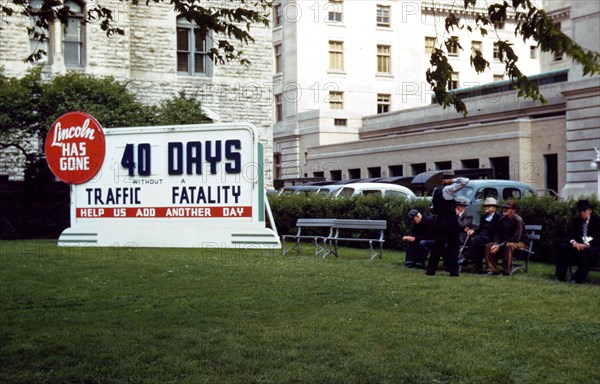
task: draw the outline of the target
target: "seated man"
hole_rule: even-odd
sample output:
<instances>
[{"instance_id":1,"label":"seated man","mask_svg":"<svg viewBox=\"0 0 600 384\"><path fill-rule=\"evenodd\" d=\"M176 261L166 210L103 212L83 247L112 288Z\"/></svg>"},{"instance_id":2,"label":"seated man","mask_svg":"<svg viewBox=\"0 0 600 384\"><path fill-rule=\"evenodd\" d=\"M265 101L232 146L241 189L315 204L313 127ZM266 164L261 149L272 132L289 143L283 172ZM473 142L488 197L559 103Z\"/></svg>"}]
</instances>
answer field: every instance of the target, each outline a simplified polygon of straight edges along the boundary
<instances>
[{"instance_id":1,"label":"seated man","mask_svg":"<svg viewBox=\"0 0 600 384\"><path fill-rule=\"evenodd\" d=\"M487 275L496 275L498 258L501 256L503 260L501 273L504 275L510 275L512 268L512 256L515 249L520 248L525 248L527 243L527 236L523 219L516 213L517 206L514 201L508 200L503 205L503 214L498 223L493 242L485 245L486 249L485 254L487 265Z\"/></svg>"},{"instance_id":2,"label":"seated man","mask_svg":"<svg viewBox=\"0 0 600 384\"><path fill-rule=\"evenodd\" d=\"M407 243L405 266L409 268L415 267L420 269L424 268L425 262L433 243L433 235L434 221L431 216L424 216L418 211L414 209L408 213L408 218L411 225L410 235L405 236L401 239Z\"/></svg>"},{"instance_id":3,"label":"seated man","mask_svg":"<svg viewBox=\"0 0 600 384\"><path fill-rule=\"evenodd\" d=\"M592 213L592 208L588 200L579 200L577 206L578 216L572 221L570 242L562 246L562 252L558 257L555 274L557 280L566 281L566 275L569 264L579 266L569 282L582 284L586 281L589 270L597 261L600 250L600 218Z\"/></svg>"},{"instance_id":4,"label":"seated man","mask_svg":"<svg viewBox=\"0 0 600 384\"><path fill-rule=\"evenodd\" d=\"M472 229L467 233L472 237L466 257L474 266L477 272L478 273L482 273L482 263L485 253L485 245L492 242L500 216L496 211L498 206L496 199L492 197L488 197L484 201L483 205L484 213L481 217L479 226L477 230Z\"/></svg>"},{"instance_id":5,"label":"seated man","mask_svg":"<svg viewBox=\"0 0 600 384\"><path fill-rule=\"evenodd\" d=\"M460 232L459 233L459 240L461 245L464 245L468 238L468 234L471 230L473 222L473 215L465 209L470 204L468 199L463 197L456 197L455 200L455 211L458 219Z\"/></svg>"}]
</instances>

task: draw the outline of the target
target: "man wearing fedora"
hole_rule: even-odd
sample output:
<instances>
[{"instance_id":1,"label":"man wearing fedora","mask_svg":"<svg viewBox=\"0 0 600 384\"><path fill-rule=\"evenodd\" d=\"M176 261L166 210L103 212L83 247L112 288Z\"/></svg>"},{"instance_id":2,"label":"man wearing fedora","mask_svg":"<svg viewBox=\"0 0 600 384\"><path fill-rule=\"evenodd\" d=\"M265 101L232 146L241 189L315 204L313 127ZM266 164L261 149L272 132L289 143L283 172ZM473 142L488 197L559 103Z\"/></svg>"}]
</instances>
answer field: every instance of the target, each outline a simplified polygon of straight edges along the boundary
<instances>
[{"instance_id":1,"label":"man wearing fedora","mask_svg":"<svg viewBox=\"0 0 600 384\"><path fill-rule=\"evenodd\" d=\"M513 200L508 200L502 205L503 212L502 216L498 221L497 227L492 242L485 245L485 254L487 266L487 275L497 275L497 268L498 258L502 256L502 264L501 273L506 276L510 275L512 268L512 259L514 250L518 248L525 248L527 243L527 236L523 219L516 213L517 205Z\"/></svg>"},{"instance_id":2,"label":"man wearing fedora","mask_svg":"<svg viewBox=\"0 0 600 384\"><path fill-rule=\"evenodd\" d=\"M586 281L589 270L597 261L600 251L600 218L592 213L592 208L588 200L579 200L577 206L578 217L573 219L571 229L571 237L569 243L562 247L563 252L558 257L555 275L557 280L566 281L566 276L569 265L578 265L577 269L571 278L570 282L582 284Z\"/></svg>"},{"instance_id":3,"label":"man wearing fedora","mask_svg":"<svg viewBox=\"0 0 600 384\"><path fill-rule=\"evenodd\" d=\"M426 273L428 275L435 275L440 258L443 257L445 265L451 276L459 276L458 256L459 250L459 221L458 223L455 207L455 197L458 191L465 187L470 179L462 177L455 178L455 173L451 170L442 171L442 184L434 189L432 196L433 211L437 216L434 228L433 248L431 254Z\"/></svg>"},{"instance_id":4,"label":"man wearing fedora","mask_svg":"<svg viewBox=\"0 0 600 384\"><path fill-rule=\"evenodd\" d=\"M470 203L468 199L464 197L455 197L455 210L459 224L459 241L461 245L464 245L469 235L468 234L471 230L472 225L473 221L473 215L465 209Z\"/></svg>"},{"instance_id":5,"label":"man wearing fedora","mask_svg":"<svg viewBox=\"0 0 600 384\"><path fill-rule=\"evenodd\" d=\"M479 227L475 230L471 229L468 233L472 238L468 249L468 253L465 260L459 260L459 264L465 265L469 261L473 264L477 272L478 273L482 273L482 263L485 253L485 245L492 242L496 229L497 224L501 216L496 212L498 207L496 199L492 197L488 197L484 201L483 205L484 213L481 217Z\"/></svg>"}]
</instances>

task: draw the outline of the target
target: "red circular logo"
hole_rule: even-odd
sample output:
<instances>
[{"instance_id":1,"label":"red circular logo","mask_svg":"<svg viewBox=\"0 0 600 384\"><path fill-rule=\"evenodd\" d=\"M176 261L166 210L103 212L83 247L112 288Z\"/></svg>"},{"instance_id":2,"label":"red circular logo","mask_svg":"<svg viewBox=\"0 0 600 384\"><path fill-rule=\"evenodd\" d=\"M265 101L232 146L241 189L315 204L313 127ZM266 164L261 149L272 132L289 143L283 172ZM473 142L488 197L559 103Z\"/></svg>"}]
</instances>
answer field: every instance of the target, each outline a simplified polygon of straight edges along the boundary
<instances>
[{"instance_id":1,"label":"red circular logo","mask_svg":"<svg viewBox=\"0 0 600 384\"><path fill-rule=\"evenodd\" d=\"M45 141L45 151L48 164L54 175L61 180L70 184L82 184L92 179L99 171L103 163L105 155L105 138L102 128L95 118L84 112L68 112L57 119L52 126Z\"/></svg>"}]
</instances>

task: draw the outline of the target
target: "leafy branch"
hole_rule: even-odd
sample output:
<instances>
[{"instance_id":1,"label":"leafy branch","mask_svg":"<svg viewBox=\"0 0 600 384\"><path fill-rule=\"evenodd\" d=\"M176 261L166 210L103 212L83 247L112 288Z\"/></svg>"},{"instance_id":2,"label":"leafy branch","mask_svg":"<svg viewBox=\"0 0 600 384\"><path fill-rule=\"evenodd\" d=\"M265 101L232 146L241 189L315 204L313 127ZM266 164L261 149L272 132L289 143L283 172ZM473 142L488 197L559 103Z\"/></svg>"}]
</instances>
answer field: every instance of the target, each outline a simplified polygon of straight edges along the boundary
<instances>
[{"instance_id":1,"label":"leafy branch","mask_svg":"<svg viewBox=\"0 0 600 384\"><path fill-rule=\"evenodd\" d=\"M482 37L487 35L489 29L496 31L496 27L510 18L514 18L516 22L514 34L523 38L524 42L530 39L536 42L541 51L565 55L577 63L582 65L584 75L595 75L600 74L600 53L584 49L560 30L544 10L539 9L529 0L511 0L489 5L484 13L477 13L474 25L467 25L468 32L479 31ZM435 95L437 103L445 108L453 105L456 111L466 116L468 112L465 103L455 93L448 89L448 84L453 70L447 59L445 51L439 49L433 49L430 59L431 68L427 70L426 77ZM540 92L539 85L531 81L518 67L518 58L509 42L499 39L496 44L498 51L498 58L505 66L505 71L515 89L518 89L518 96L546 103L547 101ZM470 59L470 63L478 75L490 68L490 64L483 56L480 50L473 50ZM450 12L445 19L445 26L446 32L464 28L459 24L459 20L454 12ZM456 37L447 37L444 42L447 51L462 49ZM466 11L476 11L476 0L464 0L463 5Z\"/></svg>"}]
</instances>

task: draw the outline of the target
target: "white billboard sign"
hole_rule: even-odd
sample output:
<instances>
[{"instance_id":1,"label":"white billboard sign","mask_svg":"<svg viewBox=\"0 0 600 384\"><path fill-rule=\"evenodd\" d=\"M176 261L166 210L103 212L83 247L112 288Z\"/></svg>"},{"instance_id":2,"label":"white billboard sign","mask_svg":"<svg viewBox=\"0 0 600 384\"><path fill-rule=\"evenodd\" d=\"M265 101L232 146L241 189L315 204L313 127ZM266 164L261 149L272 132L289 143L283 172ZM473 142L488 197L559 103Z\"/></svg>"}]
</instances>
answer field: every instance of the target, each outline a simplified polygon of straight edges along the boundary
<instances>
[{"instance_id":1,"label":"white billboard sign","mask_svg":"<svg viewBox=\"0 0 600 384\"><path fill-rule=\"evenodd\" d=\"M244 123L102 129L95 135L91 134L83 113L83 122L58 123L58 129L51 130L46 145L48 161L56 175L71 184L71 226L61 233L58 243L62 246L98 245L105 246L183 247L281 247L276 231L265 226L265 212L270 212L264 190L263 150L254 126ZM95 158L90 155L90 148L98 146L100 131L104 134L105 153ZM89 174L94 167L99 168L95 175ZM85 143L91 139L97 140L95 144ZM58 155L49 155L53 149Z\"/></svg>"}]
</instances>

